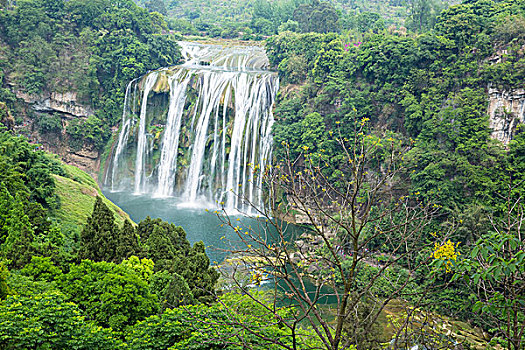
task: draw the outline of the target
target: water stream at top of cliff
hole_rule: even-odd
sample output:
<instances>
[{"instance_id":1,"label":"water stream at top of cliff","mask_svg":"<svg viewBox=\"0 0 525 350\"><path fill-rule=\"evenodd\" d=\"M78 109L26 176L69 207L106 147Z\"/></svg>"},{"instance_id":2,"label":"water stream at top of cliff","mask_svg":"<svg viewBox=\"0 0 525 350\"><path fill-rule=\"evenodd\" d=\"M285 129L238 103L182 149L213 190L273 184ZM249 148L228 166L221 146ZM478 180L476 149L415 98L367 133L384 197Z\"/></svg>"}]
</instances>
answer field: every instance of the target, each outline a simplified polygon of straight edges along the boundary
<instances>
[{"instance_id":1,"label":"water stream at top of cliff","mask_svg":"<svg viewBox=\"0 0 525 350\"><path fill-rule=\"evenodd\" d=\"M253 213L253 207L260 208L264 207L263 173L271 161L273 116L272 109L279 84L277 74L267 70L269 63L264 51L261 47L238 46L229 47L180 41L181 52L185 62L180 65L150 72L144 76L130 82L127 86L119 136L112 149L106 170L104 184L106 191L131 193L142 196L146 195L156 198L171 198L177 201L177 208L206 208L223 207L229 212Z\"/></svg>"}]
</instances>

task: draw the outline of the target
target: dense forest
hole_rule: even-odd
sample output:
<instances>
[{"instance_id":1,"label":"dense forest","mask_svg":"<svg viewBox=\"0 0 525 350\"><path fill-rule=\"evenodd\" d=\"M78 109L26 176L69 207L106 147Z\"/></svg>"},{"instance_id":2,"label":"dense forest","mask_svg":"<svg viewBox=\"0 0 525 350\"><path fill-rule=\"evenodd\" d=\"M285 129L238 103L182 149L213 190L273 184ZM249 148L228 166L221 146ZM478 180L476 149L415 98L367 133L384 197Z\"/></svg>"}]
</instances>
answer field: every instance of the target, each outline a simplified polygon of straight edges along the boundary
<instances>
[{"instance_id":1,"label":"dense forest","mask_svg":"<svg viewBox=\"0 0 525 350\"><path fill-rule=\"evenodd\" d=\"M421 30L430 29L440 11L453 2L449 1L373 1L331 1L283 0L274 1L262 0L251 1L241 0L228 2L216 1L187 1L183 0L167 2L161 0L141 1L136 2L150 11L159 12L166 16L169 28L186 35L204 35L214 37L262 40L265 37L286 31L300 32L319 31L328 32L343 31L351 29L361 32L384 29L392 25L403 25L405 21L409 28Z\"/></svg>"},{"instance_id":2,"label":"dense forest","mask_svg":"<svg viewBox=\"0 0 525 350\"><path fill-rule=\"evenodd\" d=\"M396 1L328 1L308 0L204 1L23 0L0 2L0 191L0 349L428 349L525 349L525 237L521 230L525 212L525 136L522 120L504 107L489 114L490 93L523 101L525 70L525 0L466 0L459 4L426 0ZM231 227L246 245L226 261L228 273L211 263L203 242L190 243L182 226L149 217L137 223L105 197L93 178L49 153L31 139L51 137L66 139L71 151L93 146L103 163L114 141L127 85L149 71L181 62L177 41L186 40L248 39L265 46L272 70L278 72L281 86L274 109L272 168L264 169L268 206L259 225L278 237L270 242L255 228L216 212L223 225ZM75 102L93 111L87 116L42 112L31 107L32 96L75 92ZM281 219L297 222L302 218L299 237L290 238ZM270 289L260 288L266 273L282 281ZM495 131L495 117L505 126ZM325 302L328 294L337 301Z\"/></svg>"},{"instance_id":3,"label":"dense forest","mask_svg":"<svg viewBox=\"0 0 525 350\"><path fill-rule=\"evenodd\" d=\"M80 149L85 141L102 150L111 136L110 127L115 124L119 115L126 86L129 81L153 69L175 64L180 60L175 37L160 34L168 27L161 15L150 14L131 2L98 1L94 2L76 1L21 1L12 6L9 1L0 14L0 64L2 68L0 76L1 91L0 98L13 112L18 123L23 124L23 114L30 113L39 132L43 134L60 134L65 127L71 149ZM66 126L57 113L45 113L37 115L32 111L25 111L18 101L16 94L43 95L51 93L66 93L74 90L76 101L96 111L87 118L74 119Z\"/></svg>"}]
</instances>

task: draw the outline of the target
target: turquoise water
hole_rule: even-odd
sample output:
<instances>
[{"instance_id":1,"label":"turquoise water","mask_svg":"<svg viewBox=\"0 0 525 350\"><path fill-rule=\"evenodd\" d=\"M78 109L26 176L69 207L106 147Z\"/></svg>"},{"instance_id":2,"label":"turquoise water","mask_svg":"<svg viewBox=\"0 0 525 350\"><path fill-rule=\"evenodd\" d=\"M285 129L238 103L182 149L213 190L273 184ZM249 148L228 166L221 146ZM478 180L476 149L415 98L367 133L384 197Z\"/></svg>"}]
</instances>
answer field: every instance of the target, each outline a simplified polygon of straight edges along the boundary
<instances>
[{"instance_id":1,"label":"turquoise water","mask_svg":"<svg viewBox=\"0 0 525 350\"><path fill-rule=\"evenodd\" d=\"M116 192L104 191L104 195L130 215L131 219L137 223L149 216L153 218L158 218L182 227L186 232L188 240L193 244L198 241L203 241L206 246L207 253L212 262L222 262L229 253L225 250L232 250L243 245L239 240L238 236L232 228L225 225L221 226L223 223L214 212L215 209L209 208L207 212L205 205L198 207L189 207L185 206L177 199L172 197L160 198L155 198L150 195L136 195L126 192ZM236 223L238 218L245 225L256 220L237 215L233 215L229 218Z\"/></svg>"},{"instance_id":2,"label":"turquoise water","mask_svg":"<svg viewBox=\"0 0 525 350\"><path fill-rule=\"evenodd\" d=\"M239 240L237 233L230 227L224 224L213 211L216 209L210 208L206 211L205 205L189 207L174 197L156 198L149 195L136 195L125 192L114 192L104 191L105 196L129 214L133 221L138 222L149 216L153 218L159 218L185 228L188 240L193 244L198 241L203 241L206 246L206 251L212 264L220 263L236 248L242 250L245 244ZM240 215L231 215L230 220L236 225L243 227L251 226L256 231L259 224L264 226L264 220L258 220ZM296 239L306 230L297 226L287 225L286 234L290 242ZM265 227L262 231L270 241L274 240L275 229L271 230ZM323 304L330 304L335 302L334 297L326 295L319 300ZM313 292L316 288L310 281L305 281L306 289ZM289 290L284 283L278 283L282 292L288 292ZM269 281L264 287L273 289L274 281ZM330 290L323 287L322 294L330 294Z\"/></svg>"}]
</instances>

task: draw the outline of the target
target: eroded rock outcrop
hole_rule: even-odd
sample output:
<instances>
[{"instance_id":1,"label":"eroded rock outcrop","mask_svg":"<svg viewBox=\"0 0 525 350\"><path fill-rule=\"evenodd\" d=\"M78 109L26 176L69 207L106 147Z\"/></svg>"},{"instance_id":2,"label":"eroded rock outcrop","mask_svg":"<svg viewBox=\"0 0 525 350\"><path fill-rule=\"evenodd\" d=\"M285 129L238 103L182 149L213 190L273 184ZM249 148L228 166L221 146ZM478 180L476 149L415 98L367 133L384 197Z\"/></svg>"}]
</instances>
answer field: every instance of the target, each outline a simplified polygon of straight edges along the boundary
<instances>
[{"instance_id":1,"label":"eroded rock outcrop","mask_svg":"<svg viewBox=\"0 0 525 350\"><path fill-rule=\"evenodd\" d=\"M38 95L29 95L20 91L16 92L17 97L22 99L33 108L34 111L38 113L58 113L62 114L66 117L74 118L79 117L87 117L95 112L89 107L84 105L78 101L78 97L76 92L66 92L62 93L54 92L47 94L36 96Z\"/></svg>"},{"instance_id":2,"label":"eroded rock outcrop","mask_svg":"<svg viewBox=\"0 0 525 350\"><path fill-rule=\"evenodd\" d=\"M500 141L505 144L509 143L516 131L518 125L525 122L525 89L521 88L519 89L505 90L496 88L489 86L488 92L489 96L489 104L488 111L490 119L489 120L489 125L492 130L492 137Z\"/></svg>"},{"instance_id":3,"label":"eroded rock outcrop","mask_svg":"<svg viewBox=\"0 0 525 350\"><path fill-rule=\"evenodd\" d=\"M69 139L66 129L67 125L76 119L85 119L94 114L94 110L80 101L76 92L65 92L61 93L57 92L46 93L39 95L33 95L27 94L21 91L15 91L16 96L25 102L26 118L23 127L32 130L30 134L30 139L35 142L42 144L42 148L48 151L59 155L65 163L73 165L85 171L94 176L98 173L100 162L100 153L91 145L86 144L73 148L70 145ZM59 116L62 122L61 131L45 132L39 131L39 127L35 125L36 119L31 116L44 117L52 115Z\"/></svg>"}]
</instances>

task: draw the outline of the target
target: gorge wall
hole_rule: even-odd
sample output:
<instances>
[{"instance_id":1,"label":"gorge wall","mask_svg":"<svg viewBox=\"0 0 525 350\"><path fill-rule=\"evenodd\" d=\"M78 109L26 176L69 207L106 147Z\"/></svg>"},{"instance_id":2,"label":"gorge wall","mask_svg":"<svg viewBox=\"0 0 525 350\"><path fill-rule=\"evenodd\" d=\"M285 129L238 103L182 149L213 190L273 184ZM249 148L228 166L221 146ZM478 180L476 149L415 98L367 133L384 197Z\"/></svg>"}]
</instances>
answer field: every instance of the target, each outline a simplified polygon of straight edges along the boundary
<instances>
[{"instance_id":1,"label":"gorge wall","mask_svg":"<svg viewBox=\"0 0 525 350\"><path fill-rule=\"evenodd\" d=\"M44 149L59 155L67 163L76 166L96 177L99 172L101 163L101 151L88 142L72 148L66 128L71 122L77 120L85 120L96 112L88 104L80 100L75 91L56 92L46 92L40 95L30 95L16 89L13 85L9 86L26 110L21 124L17 128L30 137L32 141L42 144ZM492 137L507 145L516 132L519 125L525 122L525 88L505 89L492 86L487 86L488 103L487 112L489 116L489 125L492 130ZM195 60L190 64L201 64L201 68L206 68L212 61L215 66L230 66L236 70L249 69L254 65L263 70L267 69L268 63L264 56L262 48L256 55L251 56L242 53L242 48L230 49L227 54L225 50L209 49L203 50L201 45L186 45L182 53L187 61ZM170 90L168 85L173 83L168 77L171 73L164 72L160 74L159 81L154 88L152 97L149 101L150 107L160 109L165 108L163 113L167 113ZM60 128L49 132L43 132L38 128L36 119L51 116L60 117ZM189 94L196 98L197 84L197 79L190 80L189 85L193 91ZM118 131L116 127L112 129L114 141L118 136ZM232 98L227 107L231 109L235 109ZM221 104L225 103L223 94L219 98ZM167 184L166 179L162 179L163 183ZM165 188L161 193L168 193ZM202 57L196 59L196 54Z\"/></svg>"},{"instance_id":2,"label":"gorge wall","mask_svg":"<svg viewBox=\"0 0 525 350\"><path fill-rule=\"evenodd\" d=\"M488 110L489 118L489 125L492 130L492 137L507 145L515 134L517 130L518 125L525 123L525 90L524 88L508 90L501 89L489 86L488 88L489 102Z\"/></svg>"},{"instance_id":3,"label":"gorge wall","mask_svg":"<svg viewBox=\"0 0 525 350\"><path fill-rule=\"evenodd\" d=\"M17 128L20 132L25 131L31 140L42 145L45 150L51 152L60 156L65 163L73 165L87 172L95 178L100 166L100 152L92 145L88 143L84 143L76 147L72 147L65 127L74 120L85 119L94 114L94 110L89 106L78 100L76 92L70 91L62 93L56 92L46 92L40 95L30 95L20 91L15 91L16 97L23 102L23 108L25 111L22 125ZM41 118L53 118L58 125L53 129L46 132L37 126L37 121Z\"/></svg>"}]
</instances>

